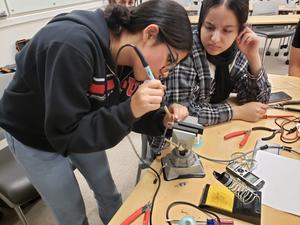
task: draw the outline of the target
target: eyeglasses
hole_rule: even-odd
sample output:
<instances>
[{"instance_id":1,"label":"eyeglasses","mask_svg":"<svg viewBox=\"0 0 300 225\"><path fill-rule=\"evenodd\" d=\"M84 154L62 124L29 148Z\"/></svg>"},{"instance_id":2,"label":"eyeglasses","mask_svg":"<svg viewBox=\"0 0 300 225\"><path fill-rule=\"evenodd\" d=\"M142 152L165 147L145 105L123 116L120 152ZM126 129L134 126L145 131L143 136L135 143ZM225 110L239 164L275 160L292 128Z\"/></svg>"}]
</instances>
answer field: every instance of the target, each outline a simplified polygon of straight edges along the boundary
<instances>
[{"instance_id":1,"label":"eyeglasses","mask_svg":"<svg viewBox=\"0 0 300 225\"><path fill-rule=\"evenodd\" d=\"M160 71L163 75L164 74L168 72L172 69L176 67L177 66L177 62L178 56L175 58L172 52L170 47L166 41L165 43L168 49L169 53L168 59L168 63L160 69Z\"/></svg>"}]
</instances>

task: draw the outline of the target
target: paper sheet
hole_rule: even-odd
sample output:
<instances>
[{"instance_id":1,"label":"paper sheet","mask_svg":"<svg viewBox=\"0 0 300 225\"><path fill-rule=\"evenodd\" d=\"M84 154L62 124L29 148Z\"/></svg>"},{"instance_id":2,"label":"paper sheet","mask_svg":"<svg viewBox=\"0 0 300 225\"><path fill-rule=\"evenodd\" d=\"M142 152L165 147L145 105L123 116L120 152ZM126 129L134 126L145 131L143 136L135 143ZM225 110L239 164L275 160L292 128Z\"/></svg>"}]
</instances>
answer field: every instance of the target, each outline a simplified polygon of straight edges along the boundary
<instances>
[{"instance_id":1,"label":"paper sheet","mask_svg":"<svg viewBox=\"0 0 300 225\"><path fill-rule=\"evenodd\" d=\"M252 172L261 178L265 180L266 183L262 189L262 203L269 206L282 211L294 214L300 216L300 161L269 153L268 152L258 151L255 158L258 162L258 167Z\"/></svg>"}]
</instances>

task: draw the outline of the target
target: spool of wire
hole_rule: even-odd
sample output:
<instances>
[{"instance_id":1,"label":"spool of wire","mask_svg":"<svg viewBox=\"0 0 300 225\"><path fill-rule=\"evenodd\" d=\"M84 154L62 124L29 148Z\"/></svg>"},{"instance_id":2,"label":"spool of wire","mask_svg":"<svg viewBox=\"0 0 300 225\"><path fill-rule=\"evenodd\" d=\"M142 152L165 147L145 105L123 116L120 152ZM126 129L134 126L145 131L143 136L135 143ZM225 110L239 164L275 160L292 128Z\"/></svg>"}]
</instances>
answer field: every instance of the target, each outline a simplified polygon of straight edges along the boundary
<instances>
[{"instance_id":1,"label":"spool of wire","mask_svg":"<svg viewBox=\"0 0 300 225\"><path fill-rule=\"evenodd\" d=\"M214 170L213 174L217 180L223 184L225 186L231 191L232 191L237 198L242 202L245 204L249 204L252 203L257 197L259 200L259 197L252 189L245 185L243 181L242 181L237 178L232 177L231 175L226 172L221 173L221 174L215 171Z\"/></svg>"},{"instance_id":2,"label":"spool of wire","mask_svg":"<svg viewBox=\"0 0 300 225\"><path fill-rule=\"evenodd\" d=\"M186 217L181 218L179 222L178 221L178 225L197 225L197 223L194 218L189 216L184 216Z\"/></svg>"}]
</instances>

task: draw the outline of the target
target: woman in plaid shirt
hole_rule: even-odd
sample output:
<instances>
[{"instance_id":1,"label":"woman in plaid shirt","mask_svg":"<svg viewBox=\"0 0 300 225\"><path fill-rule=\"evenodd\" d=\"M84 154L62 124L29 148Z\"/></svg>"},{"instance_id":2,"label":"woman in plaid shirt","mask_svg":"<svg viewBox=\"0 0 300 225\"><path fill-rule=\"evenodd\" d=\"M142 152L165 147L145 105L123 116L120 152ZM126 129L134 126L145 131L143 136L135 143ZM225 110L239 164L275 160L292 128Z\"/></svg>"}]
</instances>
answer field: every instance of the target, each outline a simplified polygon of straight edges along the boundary
<instances>
[{"instance_id":1,"label":"woman in plaid shirt","mask_svg":"<svg viewBox=\"0 0 300 225\"><path fill-rule=\"evenodd\" d=\"M248 0L203 0L197 29L193 31L193 48L191 53L188 58L171 71L169 76L166 81L167 88L166 99L168 104L176 102L184 105L188 107L190 115L198 117L199 123L206 125L211 125L235 119L247 121L256 121L262 117L266 112L268 106L264 103L268 102L271 89L266 73L262 65L259 54L259 40L256 34L249 28L245 26L248 16L249 3ZM237 93L237 99L241 105L233 106L225 102L231 92Z\"/></svg>"}]
</instances>

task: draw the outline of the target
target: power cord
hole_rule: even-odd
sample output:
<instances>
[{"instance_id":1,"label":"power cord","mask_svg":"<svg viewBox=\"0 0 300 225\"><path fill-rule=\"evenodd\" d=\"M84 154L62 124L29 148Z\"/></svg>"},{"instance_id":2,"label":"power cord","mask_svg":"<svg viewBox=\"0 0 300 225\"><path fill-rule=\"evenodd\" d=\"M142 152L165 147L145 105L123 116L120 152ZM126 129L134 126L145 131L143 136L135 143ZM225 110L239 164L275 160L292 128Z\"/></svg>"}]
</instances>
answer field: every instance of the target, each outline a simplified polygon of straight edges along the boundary
<instances>
[{"instance_id":1,"label":"power cord","mask_svg":"<svg viewBox=\"0 0 300 225\"><path fill-rule=\"evenodd\" d=\"M300 155L300 152L299 152L295 150L291 147L287 146L277 146L263 145L265 146L261 146L260 148L264 148L260 150L265 150L269 148L275 148L277 149L286 151L295 153L299 155Z\"/></svg>"}]
</instances>

